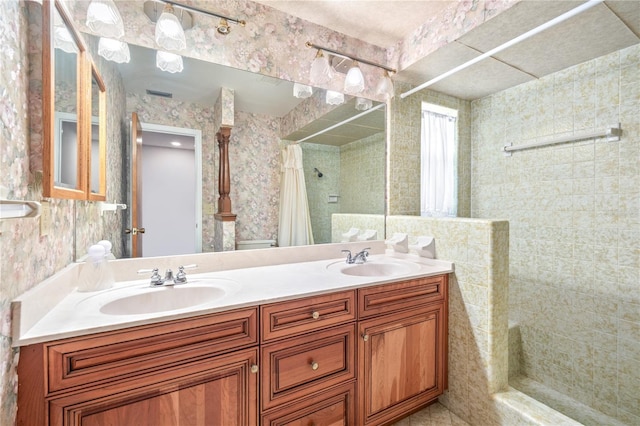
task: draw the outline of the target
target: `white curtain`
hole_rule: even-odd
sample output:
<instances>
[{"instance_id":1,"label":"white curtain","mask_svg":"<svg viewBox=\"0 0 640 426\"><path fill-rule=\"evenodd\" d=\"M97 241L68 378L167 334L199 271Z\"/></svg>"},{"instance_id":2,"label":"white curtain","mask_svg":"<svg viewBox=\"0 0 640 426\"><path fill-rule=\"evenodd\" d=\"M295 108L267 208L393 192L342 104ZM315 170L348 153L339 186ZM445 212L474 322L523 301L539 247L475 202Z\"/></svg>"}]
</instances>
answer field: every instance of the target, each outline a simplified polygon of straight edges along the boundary
<instances>
[{"instance_id":1,"label":"white curtain","mask_svg":"<svg viewBox=\"0 0 640 426\"><path fill-rule=\"evenodd\" d=\"M423 110L422 115L421 140L421 216L456 216L457 212L456 166L456 148L455 144L456 118L451 116Z\"/></svg>"},{"instance_id":2,"label":"white curtain","mask_svg":"<svg viewBox=\"0 0 640 426\"><path fill-rule=\"evenodd\" d=\"M281 182L278 239L278 245L281 247L314 244L304 176L303 170L302 151L299 145L289 145L283 150Z\"/></svg>"}]
</instances>

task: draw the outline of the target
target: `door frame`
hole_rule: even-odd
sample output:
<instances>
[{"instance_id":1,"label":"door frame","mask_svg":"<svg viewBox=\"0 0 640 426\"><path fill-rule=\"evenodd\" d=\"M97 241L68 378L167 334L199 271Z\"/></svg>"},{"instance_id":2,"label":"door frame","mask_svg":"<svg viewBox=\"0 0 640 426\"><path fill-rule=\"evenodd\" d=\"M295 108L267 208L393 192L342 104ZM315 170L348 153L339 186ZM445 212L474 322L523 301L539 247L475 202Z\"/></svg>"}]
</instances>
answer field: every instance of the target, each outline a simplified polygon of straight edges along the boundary
<instances>
[{"instance_id":1,"label":"door frame","mask_svg":"<svg viewBox=\"0 0 640 426\"><path fill-rule=\"evenodd\" d=\"M202 253L202 131L198 129L183 128L159 124L145 123L139 119L143 133L150 132L170 134L185 136L190 136L194 138L194 157L196 177L195 175L196 182L195 195L196 200L195 207L195 245L195 253ZM130 175L132 170L134 164L130 164Z\"/></svg>"}]
</instances>

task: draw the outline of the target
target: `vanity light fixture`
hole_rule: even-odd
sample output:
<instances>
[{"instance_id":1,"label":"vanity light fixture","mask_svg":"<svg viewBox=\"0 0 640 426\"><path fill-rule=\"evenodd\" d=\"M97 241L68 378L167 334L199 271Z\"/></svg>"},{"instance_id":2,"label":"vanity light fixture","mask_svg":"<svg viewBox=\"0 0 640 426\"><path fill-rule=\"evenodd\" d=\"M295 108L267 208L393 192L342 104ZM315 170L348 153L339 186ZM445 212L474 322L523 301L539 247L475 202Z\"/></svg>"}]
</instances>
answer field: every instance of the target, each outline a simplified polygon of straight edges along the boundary
<instances>
[{"instance_id":1,"label":"vanity light fixture","mask_svg":"<svg viewBox=\"0 0 640 426\"><path fill-rule=\"evenodd\" d=\"M353 61L352 65L349 69L347 74L345 78L344 87L344 92L352 94L358 94L364 90L364 77L361 70L358 65L357 61Z\"/></svg>"},{"instance_id":2,"label":"vanity light fixture","mask_svg":"<svg viewBox=\"0 0 640 426\"><path fill-rule=\"evenodd\" d=\"M344 103L344 95L343 93L329 90L327 90L326 95L326 103L330 105L339 105L343 103Z\"/></svg>"},{"instance_id":3,"label":"vanity light fixture","mask_svg":"<svg viewBox=\"0 0 640 426\"><path fill-rule=\"evenodd\" d=\"M100 37L98 47L98 54L108 60L118 63L128 63L130 60L130 51L127 43L123 42L122 41L104 37Z\"/></svg>"},{"instance_id":4,"label":"vanity light fixture","mask_svg":"<svg viewBox=\"0 0 640 426\"><path fill-rule=\"evenodd\" d=\"M298 83L294 83L293 88L293 93L294 97L298 98L303 99L307 98L311 96L313 92L313 88L310 86Z\"/></svg>"},{"instance_id":5,"label":"vanity light fixture","mask_svg":"<svg viewBox=\"0 0 640 426\"><path fill-rule=\"evenodd\" d=\"M362 72L359 67L359 64L364 64L380 68L385 71L383 76L378 85L383 91L376 90L376 93L383 95L387 99L393 98L393 84L390 77L390 73L396 73L395 69L376 63L353 56L342 53L332 49L317 45L308 41L305 46L317 49L317 53L315 58L311 65L310 80L311 84L320 84L327 83L333 76L333 69L329 64L329 59L326 58L323 52L353 61L352 65L348 71L345 80L344 91L348 93L355 94L362 92L364 89L364 78Z\"/></svg>"},{"instance_id":6,"label":"vanity light fixture","mask_svg":"<svg viewBox=\"0 0 640 426\"><path fill-rule=\"evenodd\" d=\"M180 24L181 28L185 31L193 27L193 15L189 12L195 12L218 18L220 18L220 22L216 27L218 34L226 35L231 32L231 27L228 23L233 23L242 26L246 26L246 21L239 19L230 17L188 5L169 0L146 0L143 6L144 12L152 22L157 23L167 7L172 7L171 12L176 18ZM180 50L178 49L171 49L164 47L169 50Z\"/></svg>"},{"instance_id":7,"label":"vanity light fixture","mask_svg":"<svg viewBox=\"0 0 640 426\"><path fill-rule=\"evenodd\" d=\"M360 97L356 97L355 109L359 111L365 111L371 108L372 106L372 101L373 100Z\"/></svg>"},{"instance_id":8,"label":"vanity light fixture","mask_svg":"<svg viewBox=\"0 0 640 426\"><path fill-rule=\"evenodd\" d=\"M156 65L160 70L172 73L182 72L183 68L183 61L182 56L173 53L161 51L157 51L156 56Z\"/></svg>"},{"instance_id":9,"label":"vanity light fixture","mask_svg":"<svg viewBox=\"0 0 640 426\"><path fill-rule=\"evenodd\" d=\"M376 90L376 94L381 95L387 100L389 100L394 97L394 89L393 82L391 79L387 70L385 70L383 77L379 81Z\"/></svg>"},{"instance_id":10,"label":"vanity light fixture","mask_svg":"<svg viewBox=\"0 0 640 426\"><path fill-rule=\"evenodd\" d=\"M319 48L316 55L311 65L310 74L310 82L314 85L323 84L329 82L333 77L333 70L330 64L328 59L322 52Z\"/></svg>"},{"instance_id":11,"label":"vanity light fixture","mask_svg":"<svg viewBox=\"0 0 640 426\"><path fill-rule=\"evenodd\" d=\"M174 13L173 5L167 4L164 7L163 11L156 23L155 30L155 41L160 47L166 50L182 50L186 48L186 40L184 30L180 22Z\"/></svg>"},{"instance_id":12,"label":"vanity light fixture","mask_svg":"<svg viewBox=\"0 0 640 426\"><path fill-rule=\"evenodd\" d=\"M95 33L101 36L118 39L124 35L124 27L122 18L113 0L92 0L87 9L86 24L89 29Z\"/></svg>"},{"instance_id":13,"label":"vanity light fixture","mask_svg":"<svg viewBox=\"0 0 640 426\"><path fill-rule=\"evenodd\" d=\"M64 52L71 53L78 53L78 50L76 42L67 28L62 21L57 13L54 17L54 23L53 36L54 48L63 50Z\"/></svg>"},{"instance_id":14,"label":"vanity light fixture","mask_svg":"<svg viewBox=\"0 0 640 426\"><path fill-rule=\"evenodd\" d=\"M177 141L172 141L171 143L170 141L170 145L172 145L174 147L180 147L181 145L181 143Z\"/></svg>"}]
</instances>

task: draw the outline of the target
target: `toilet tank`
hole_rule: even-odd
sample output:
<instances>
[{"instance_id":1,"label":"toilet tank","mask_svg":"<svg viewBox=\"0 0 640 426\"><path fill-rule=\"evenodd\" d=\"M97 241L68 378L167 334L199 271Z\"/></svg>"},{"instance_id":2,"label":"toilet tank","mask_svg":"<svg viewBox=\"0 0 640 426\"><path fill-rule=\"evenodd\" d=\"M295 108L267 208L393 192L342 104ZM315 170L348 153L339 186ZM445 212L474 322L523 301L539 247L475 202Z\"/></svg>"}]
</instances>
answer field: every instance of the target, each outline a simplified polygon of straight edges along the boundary
<instances>
[{"instance_id":1,"label":"toilet tank","mask_svg":"<svg viewBox=\"0 0 640 426\"><path fill-rule=\"evenodd\" d=\"M276 240L247 240L245 241L237 241L237 250L258 249L268 248L276 246Z\"/></svg>"}]
</instances>

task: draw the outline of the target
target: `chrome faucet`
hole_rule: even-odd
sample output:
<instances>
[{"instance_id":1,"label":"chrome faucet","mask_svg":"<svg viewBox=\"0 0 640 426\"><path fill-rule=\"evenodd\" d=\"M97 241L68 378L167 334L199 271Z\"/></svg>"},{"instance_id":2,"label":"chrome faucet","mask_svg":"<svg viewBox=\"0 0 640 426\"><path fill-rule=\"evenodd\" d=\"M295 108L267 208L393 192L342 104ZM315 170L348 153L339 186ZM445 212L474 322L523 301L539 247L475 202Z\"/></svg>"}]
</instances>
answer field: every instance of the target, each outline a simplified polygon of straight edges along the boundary
<instances>
[{"instance_id":1,"label":"chrome faucet","mask_svg":"<svg viewBox=\"0 0 640 426\"><path fill-rule=\"evenodd\" d=\"M173 286L171 285L186 283L187 281L187 276L184 269L190 269L198 267L195 263L194 265L179 266L178 271L174 276L173 272L170 268L166 270L164 278L160 275L158 268L139 270L138 274L148 273L151 272L152 274L150 278L150 287L165 286Z\"/></svg>"},{"instance_id":2,"label":"chrome faucet","mask_svg":"<svg viewBox=\"0 0 640 426\"><path fill-rule=\"evenodd\" d=\"M352 256L352 254L350 250L342 250L343 253L347 253L346 262L348 264L358 264L365 263L369 254L368 250L370 250L370 248L366 248Z\"/></svg>"}]
</instances>

